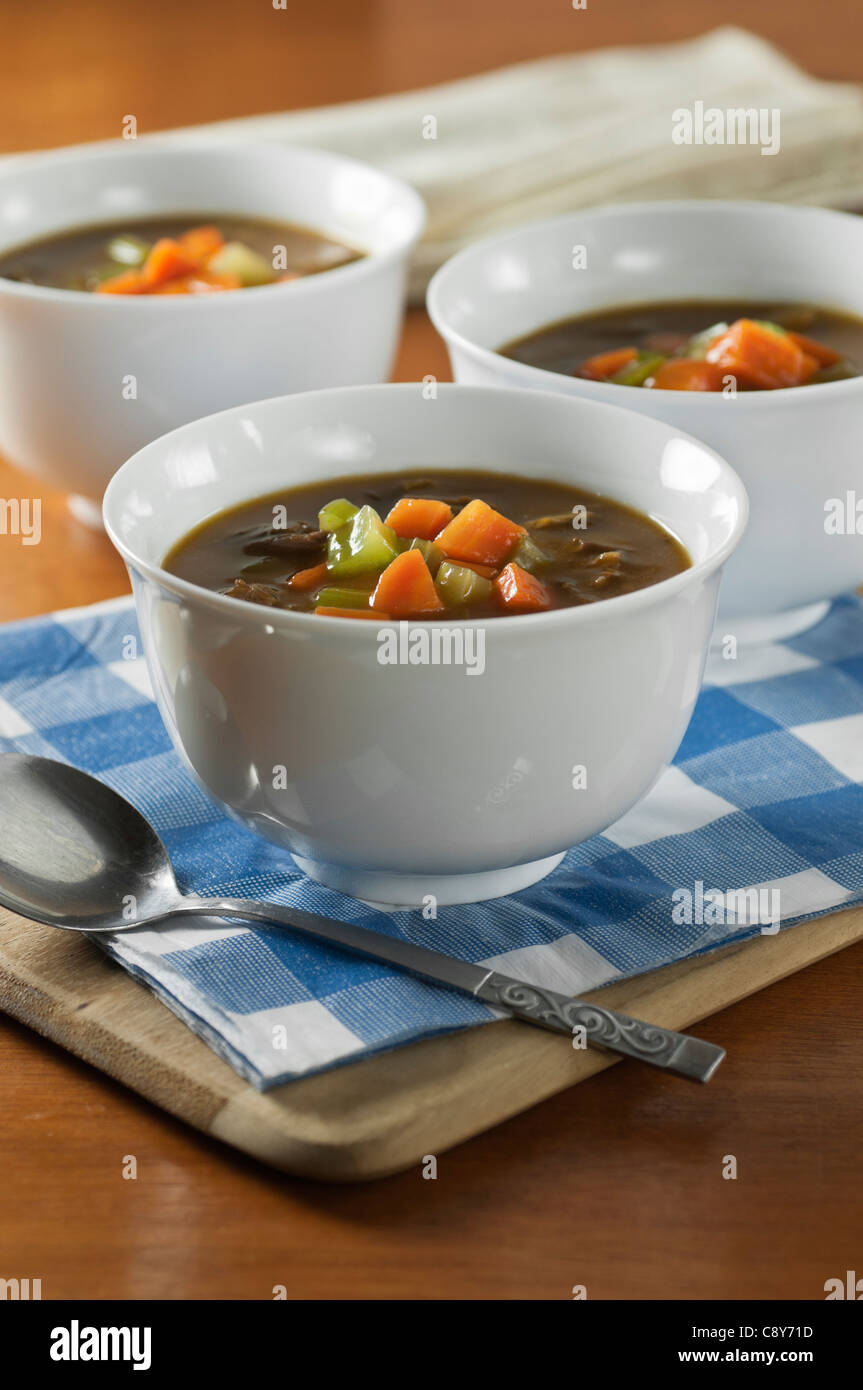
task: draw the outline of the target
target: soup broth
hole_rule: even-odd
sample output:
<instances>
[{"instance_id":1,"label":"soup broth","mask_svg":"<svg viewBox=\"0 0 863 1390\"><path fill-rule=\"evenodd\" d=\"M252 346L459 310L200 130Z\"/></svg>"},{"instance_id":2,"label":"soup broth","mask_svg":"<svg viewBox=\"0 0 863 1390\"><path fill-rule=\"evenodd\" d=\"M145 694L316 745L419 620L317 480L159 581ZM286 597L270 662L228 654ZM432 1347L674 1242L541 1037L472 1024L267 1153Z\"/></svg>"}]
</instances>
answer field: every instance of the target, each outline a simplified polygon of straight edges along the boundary
<instances>
[{"instance_id":1,"label":"soup broth","mask_svg":"<svg viewBox=\"0 0 863 1390\"><path fill-rule=\"evenodd\" d=\"M77 291L102 292L117 280L126 279L113 293L137 293L180 292L201 292L206 289L247 288L322 272L360 259L361 253L341 242L305 228L270 220L219 214L190 213L73 229L24 245L0 256L0 276L24 283ZM160 248L158 271L149 287L141 285L156 248Z\"/></svg>"},{"instance_id":2,"label":"soup broth","mask_svg":"<svg viewBox=\"0 0 863 1390\"><path fill-rule=\"evenodd\" d=\"M741 391L818 383L859 375L863 364L863 319L817 306L721 300L661 303L611 308L552 324L500 347L500 352L516 361L561 374L645 388L727 390L727 378Z\"/></svg>"},{"instance_id":3,"label":"soup broth","mask_svg":"<svg viewBox=\"0 0 863 1390\"><path fill-rule=\"evenodd\" d=\"M243 504L206 521L172 549L163 563L170 572L207 589L270 607L343 616L484 618L590 604L654 584L686 569L691 561L679 541L650 517L577 486L489 472L437 470L422 475L347 477L275 493Z\"/></svg>"}]
</instances>

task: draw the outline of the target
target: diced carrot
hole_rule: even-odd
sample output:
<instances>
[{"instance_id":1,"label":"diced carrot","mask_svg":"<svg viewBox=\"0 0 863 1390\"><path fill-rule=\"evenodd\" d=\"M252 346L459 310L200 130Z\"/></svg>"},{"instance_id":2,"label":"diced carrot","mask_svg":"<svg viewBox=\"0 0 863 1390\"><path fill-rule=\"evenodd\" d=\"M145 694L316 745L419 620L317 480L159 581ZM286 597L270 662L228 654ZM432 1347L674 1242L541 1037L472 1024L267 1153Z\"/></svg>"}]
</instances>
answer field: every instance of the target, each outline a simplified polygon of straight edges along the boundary
<instances>
[{"instance_id":1,"label":"diced carrot","mask_svg":"<svg viewBox=\"0 0 863 1390\"><path fill-rule=\"evenodd\" d=\"M541 611L551 606L551 597L548 589L540 580L514 563L509 563L501 572L494 583L498 597L508 612L512 614Z\"/></svg>"},{"instance_id":2,"label":"diced carrot","mask_svg":"<svg viewBox=\"0 0 863 1390\"><path fill-rule=\"evenodd\" d=\"M294 574L289 582L290 586L301 591L311 591L325 583L328 577L328 570L325 562L302 570Z\"/></svg>"},{"instance_id":3,"label":"diced carrot","mask_svg":"<svg viewBox=\"0 0 863 1390\"><path fill-rule=\"evenodd\" d=\"M192 285L191 293L197 293L206 292L212 290L225 290L242 288L241 278L231 273L219 273L208 270L201 270L190 277Z\"/></svg>"},{"instance_id":4,"label":"diced carrot","mask_svg":"<svg viewBox=\"0 0 863 1390\"><path fill-rule=\"evenodd\" d=\"M401 552L388 566L381 575L372 598L372 608L379 613L383 611L397 619L443 612L445 606L435 588L431 574L419 549Z\"/></svg>"},{"instance_id":5,"label":"diced carrot","mask_svg":"<svg viewBox=\"0 0 863 1390\"><path fill-rule=\"evenodd\" d=\"M724 373L734 375L741 385L757 389L773 389L803 385L810 380L816 369L816 362L789 334L776 332L752 320L743 318L736 321L707 348L707 360L721 368Z\"/></svg>"},{"instance_id":6,"label":"diced carrot","mask_svg":"<svg viewBox=\"0 0 863 1390\"><path fill-rule=\"evenodd\" d=\"M645 384L657 389L719 392L723 387L723 370L713 363L701 360L679 358L666 360Z\"/></svg>"},{"instance_id":7,"label":"diced carrot","mask_svg":"<svg viewBox=\"0 0 863 1390\"><path fill-rule=\"evenodd\" d=\"M181 235L178 239L178 243L184 253L194 261L197 265L202 266L224 245L224 238L218 227L211 225L206 225L193 228Z\"/></svg>"},{"instance_id":8,"label":"diced carrot","mask_svg":"<svg viewBox=\"0 0 863 1390\"><path fill-rule=\"evenodd\" d=\"M520 537L526 533L526 528L509 520L480 499L472 499L435 538L435 543L449 559L498 567L505 561Z\"/></svg>"},{"instance_id":9,"label":"diced carrot","mask_svg":"<svg viewBox=\"0 0 863 1390\"><path fill-rule=\"evenodd\" d=\"M580 377L600 381L608 379L624 366L639 356L636 347L625 347L604 352L585 360L578 368L575 374Z\"/></svg>"},{"instance_id":10,"label":"diced carrot","mask_svg":"<svg viewBox=\"0 0 863 1390\"><path fill-rule=\"evenodd\" d=\"M145 289L144 293L157 296L174 295L187 295L191 293L192 276L182 276L152 288Z\"/></svg>"},{"instance_id":11,"label":"diced carrot","mask_svg":"<svg viewBox=\"0 0 863 1390\"><path fill-rule=\"evenodd\" d=\"M313 611L318 615L357 619L389 620L390 614L378 611L373 612L369 611L336 607L319 606Z\"/></svg>"},{"instance_id":12,"label":"diced carrot","mask_svg":"<svg viewBox=\"0 0 863 1390\"><path fill-rule=\"evenodd\" d=\"M196 271L189 275L170 280L152 289L148 292L155 295L194 294L201 294L241 288L241 282L238 277L230 275L219 275L205 271Z\"/></svg>"},{"instance_id":13,"label":"diced carrot","mask_svg":"<svg viewBox=\"0 0 863 1390\"><path fill-rule=\"evenodd\" d=\"M452 508L444 502L434 499L403 497L392 508L386 518L386 522L399 537L410 539L416 538L428 540L433 540L452 518Z\"/></svg>"},{"instance_id":14,"label":"diced carrot","mask_svg":"<svg viewBox=\"0 0 863 1390\"><path fill-rule=\"evenodd\" d=\"M843 360L843 354L825 345L802 334L788 330L788 336L802 349L804 353L813 358L819 367L829 367Z\"/></svg>"},{"instance_id":15,"label":"diced carrot","mask_svg":"<svg viewBox=\"0 0 863 1390\"><path fill-rule=\"evenodd\" d=\"M128 270L103 281L96 288L96 293L113 294L138 294L146 292L146 285L139 270Z\"/></svg>"},{"instance_id":16,"label":"diced carrot","mask_svg":"<svg viewBox=\"0 0 863 1390\"><path fill-rule=\"evenodd\" d=\"M195 261L184 251L179 243L171 238L161 238L152 247L140 272L147 287L153 288L170 280L188 275L197 269Z\"/></svg>"}]
</instances>

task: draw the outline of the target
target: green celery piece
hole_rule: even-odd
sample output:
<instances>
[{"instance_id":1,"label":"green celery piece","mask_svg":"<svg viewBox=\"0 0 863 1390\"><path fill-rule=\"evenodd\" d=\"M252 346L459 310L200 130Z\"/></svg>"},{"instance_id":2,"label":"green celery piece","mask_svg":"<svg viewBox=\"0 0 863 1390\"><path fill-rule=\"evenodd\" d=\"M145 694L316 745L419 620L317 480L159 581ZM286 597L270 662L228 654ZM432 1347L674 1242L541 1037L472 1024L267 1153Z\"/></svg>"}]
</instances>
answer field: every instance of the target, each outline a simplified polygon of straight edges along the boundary
<instances>
[{"instance_id":1,"label":"green celery piece","mask_svg":"<svg viewBox=\"0 0 863 1390\"><path fill-rule=\"evenodd\" d=\"M440 596L448 606L455 607L462 606L490 598L493 591L492 582L466 567L444 559L440 565L435 582Z\"/></svg>"},{"instance_id":2,"label":"green celery piece","mask_svg":"<svg viewBox=\"0 0 863 1390\"><path fill-rule=\"evenodd\" d=\"M520 537L515 549L510 557L510 561L516 564L522 569L530 573L534 573L538 570L551 563L551 558L541 549L530 535Z\"/></svg>"},{"instance_id":3,"label":"green celery piece","mask_svg":"<svg viewBox=\"0 0 863 1390\"><path fill-rule=\"evenodd\" d=\"M107 254L111 261L121 265L134 268L143 265L151 248L151 244L132 234L120 234L110 239L107 245ZM117 274L116 266L112 273Z\"/></svg>"},{"instance_id":4,"label":"green celery piece","mask_svg":"<svg viewBox=\"0 0 863 1390\"><path fill-rule=\"evenodd\" d=\"M393 560L398 552L395 533L383 523L377 512L371 506L367 505L360 509L352 519L328 535L327 568L334 577L345 578L372 572L380 572Z\"/></svg>"},{"instance_id":5,"label":"green celery piece","mask_svg":"<svg viewBox=\"0 0 863 1390\"><path fill-rule=\"evenodd\" d=\"M251 287L274 283L276 276L272 264L258 253L239 241L232 241L224 244L207 262L208 271L218 274L232 275L239 278L243 287Z\"/></svg>"},{"instance_id":6,"label":"green celery piece","mask_svg":"<svg viewBox=\"0 0 863 1390\"><path fill-rule=\"evenodd\" d=\"M752 320L762 327L781 336L787 336L788 330L775 322L762 320Z\"/></svg>"},{"instance_id":7,"label":"green celery piece","mask_svg":"<svg viewBox=\"0 0 863 1390\"><path fill-rule=\"evenodd\" d=\"M371 592L361 589L337 586L328 586L321 589L318 593L315 600L316 606L358 609L368 608L370 604Z\"/></svg>"},{"instance_id":8,"label":"green celery piece","mask_svg":"<svg viewBox=\"0 0 863 1390\"><path fill-rule=\"evenodd\" d=\"M683 356L690 359L705 360L708 345L721 334L728 331L729 326L728 322L719 322L691 337L686 345Z\"/></svg>"},{"instance_id":9,"label":"green celery piece","mask_svg":"<svg viewBox=\"0 0 863 1390\"><path fill-rule=\"evenodd\" d=\"M626 364L610 377L610 381L615 384L621 384L631 386L642 386L647 378L651 376L656 372L666 359L663 355L639 352L638 357Z\"/></svg>"},{"instance_id":10,"label":"green celery piece","mask_svg":"<svg viewBox=\"0 0 863 1390\"><path fill-rule=\"evenodd\" d=\"M339 498L328 503L318 512L319 528L325 531L334 531L352 519L359 510L355 505L345 498Z\"/></svg>"},{"instance_id":11,"label":"green celery piece","mask_svg":"<svg viewBox=\"0 0 863 1390\"><path fill-rule=\"evenodd\" d=\"M405 548L419 550L425 561L426 565L433 577L437 574L444 557L442 551L430 540L419 538L413 538Z\"/></svg>"}]
</instances>

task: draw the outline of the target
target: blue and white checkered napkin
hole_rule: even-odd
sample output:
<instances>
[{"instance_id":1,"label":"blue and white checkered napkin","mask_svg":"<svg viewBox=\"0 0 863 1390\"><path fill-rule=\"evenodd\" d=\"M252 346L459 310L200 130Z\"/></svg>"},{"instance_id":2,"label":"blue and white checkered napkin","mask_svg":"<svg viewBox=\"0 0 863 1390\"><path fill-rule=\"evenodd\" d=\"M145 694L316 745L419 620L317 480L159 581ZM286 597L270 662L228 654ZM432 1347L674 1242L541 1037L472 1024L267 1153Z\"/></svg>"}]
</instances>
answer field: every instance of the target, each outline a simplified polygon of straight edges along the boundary
<instances>
[{"instance_id":1,"label":"blue and white checkered napkin","mask_svg":"<svg viewBox=\"0 0 863 1390\"><path fill-rule=\"evenodd\" d=\"M514 897L483 904L442 909L433 924L417 913L383 913L308 881L286 854L236 825L193 784L172 747L152 700L130 599L0 627L0 751L26 751L67 761L99 776L144 811L166 843L182 887L199 893L273 899L406 937L542 985L574 993L755 934L762 928L736 920L709 894L757 886L769 907L778 888L783 927L863 899L863 604L850 597L836 602L822 624L790 642L741 651L733 661L715 658L675 765L637 807L604 834L572 850L551 877ZM479 1003L363 959L311 943L283 928L214 926L135 931L108 942L105 948L255 1086L266 1087L432 1034L487 1022L496 1016Z\"/></svg>"}]
</instances>

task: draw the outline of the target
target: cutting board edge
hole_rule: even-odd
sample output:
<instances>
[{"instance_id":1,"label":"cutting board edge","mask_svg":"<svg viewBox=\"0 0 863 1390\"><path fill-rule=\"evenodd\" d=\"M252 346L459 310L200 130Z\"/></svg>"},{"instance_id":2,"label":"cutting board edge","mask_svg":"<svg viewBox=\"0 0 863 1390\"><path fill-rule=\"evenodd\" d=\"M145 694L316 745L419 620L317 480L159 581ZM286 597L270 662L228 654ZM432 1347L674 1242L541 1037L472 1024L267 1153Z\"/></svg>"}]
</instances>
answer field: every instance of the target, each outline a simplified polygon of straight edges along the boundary
<instances>
[{"instance_id":1,"label":"cutting board edge","mask_svg":"<svg viewBox=\"0 0 863 1390\"><path fill-rule=\"evenodd\" d=\"M615 1059L595 1052L576 1052L555 1035L508 1021L429 1039L260 1094L241 1079L143 986L102 958L112 994L123 993L134 1013L144 1012L155 1026L155 1035L183 1042L193 1062L185 1067L168 1061L150 1039L127 1040L84 1010L50 993L36 976L5 960L0 932L0 992L6 1012L198 1130L286 1172L323 1181L368 1181L391 1175L437 1155L615 1063ZM807 923L773 937L758 937L592 992L609 1005L643 1013L652 1021L682 1029L863 938L863 908L854 908Z\"/></svg>"}]
</instances>

